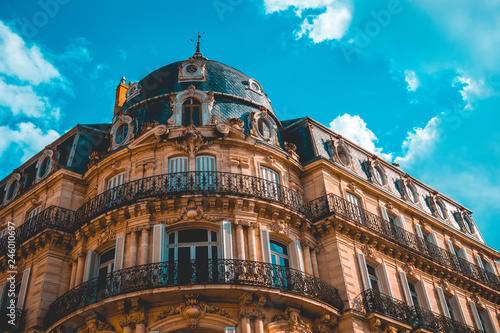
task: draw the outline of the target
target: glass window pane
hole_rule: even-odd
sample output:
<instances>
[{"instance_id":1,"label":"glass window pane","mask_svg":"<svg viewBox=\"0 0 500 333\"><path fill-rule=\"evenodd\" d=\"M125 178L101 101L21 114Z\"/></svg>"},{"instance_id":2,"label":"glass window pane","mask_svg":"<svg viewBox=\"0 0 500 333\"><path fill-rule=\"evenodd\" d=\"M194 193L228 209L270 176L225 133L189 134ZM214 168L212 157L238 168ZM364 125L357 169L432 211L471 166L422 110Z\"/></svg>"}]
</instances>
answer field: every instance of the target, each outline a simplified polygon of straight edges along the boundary
<instances>
[{"instance_id":1,"label":"glass window pane","mask_svg":"<svg viewBox=\"0 0 500 333\"><path fill-rule=\"evenodd\" d=\"M208 240L208 234L207 230L203 229L185 229L187 230L182 230L178 232L178 243L184 243L203 242L207 242Z\"/></svg>"},{"instance_id":2,"label":"glass window pane","mask_svg":"<svg viewBox=\"0 0 500 333\"><path fill-rule=\"evenodd\" d=\"M101 255L100 260L100 264L102 264L112 260L114 260L115 254L115 250L114 248L112 249L107 251Z\"/></svg>"},{"instance_id":3,"label":"glass window pane","mask_svg":"<svg viewBox=\"0 0 500 333\"><path fill-rule=\"evenodd\" d=\"M289 260L288 259L284 259L284 261L283 266L287 267L291 267L289 265Z\"/></svg>"},{"instance_id":4,"label":"glass window pane","mask_svg":"<svg viewBox=\"0 0 500 333\"><path fill-rule=\"evenodd\" d=\"M287 250L286 247L273 241L270 241L270 243L271 251L282 254L287 254Z\"/></svg>"},{"instance_id":5,"label":"glass window pane","mask_svg":"<svg viewBox=\"0 0 500 333\"><path fill-rule=\"evenodd\" d=\"M184 260L182 261L190 260L190 247L179 247L178 250L178 260L180 261Z\"/></svg>"},{"instance_id":6,"label":"glass window pane","mask_svg":"<svg viewBox=\"0 0 500 333\"><path fill-rule=\"evenodd\" d=\"M213 242L217 242L217 233L215 231L211 231L211 241Z\"/></svg>"},{"instance_id":7,"label":"glass window pane","mask_svg":"<svg viewBox=\"0 0 500 333\"><path fill-rule=\"evenodd\" d=\"M211 246L212 258L212 259L217 260L218 258L218 247L216 246Z\"/></svg>"},{"instance_id":8,"label":"glass window pane","mask_svg":"<svg viewBox=\"0 0 500 333\"><path fill-rule=\"evenodd\" d=\"M208 246L197 246L196 249L196 260L208 261Z\"/></svg>"},{"instance_id":9,"label":"glass window pane","mask_svg":"<svg viewBox=\"0 0 500 333\"><path fill-rule=\"evenodd\" d=\"M170 248L168 254L168 259L171 263L172 262L175 260L175 250L174 248Z\"/></svg>"},{"instance_id":10,"label":"glass window pane","mask_svg":"<svg viewBox=\"0 0 500 333\"><path fill-rule=\"evenodd\" d=\"M169 233L169 244L175 244L175 233L171 233L170 235Z\"/></svg>"}]
</instances>

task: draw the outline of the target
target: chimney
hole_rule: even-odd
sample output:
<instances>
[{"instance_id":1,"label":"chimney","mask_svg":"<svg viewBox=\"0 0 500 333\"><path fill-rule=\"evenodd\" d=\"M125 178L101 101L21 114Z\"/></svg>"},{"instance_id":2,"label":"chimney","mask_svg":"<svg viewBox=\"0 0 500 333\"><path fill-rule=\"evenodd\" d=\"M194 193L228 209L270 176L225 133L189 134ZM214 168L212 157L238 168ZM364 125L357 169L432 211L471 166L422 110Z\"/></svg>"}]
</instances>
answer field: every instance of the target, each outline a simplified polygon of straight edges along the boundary
<instances>
[{"instance_id":1,"label":"chimney","mask_svg":"<svg viewBox=\"0 0 500 333\"><path fill-rule=\"evenodd\" d=\"M129 86L128 86L124 83L126 82L125 77L122 77L119 85L117 86L116 91L115 103L114 110L114 114L113 119L119 113L126 99L126 91L127 91Z\"/></svg>"}]
</instances>

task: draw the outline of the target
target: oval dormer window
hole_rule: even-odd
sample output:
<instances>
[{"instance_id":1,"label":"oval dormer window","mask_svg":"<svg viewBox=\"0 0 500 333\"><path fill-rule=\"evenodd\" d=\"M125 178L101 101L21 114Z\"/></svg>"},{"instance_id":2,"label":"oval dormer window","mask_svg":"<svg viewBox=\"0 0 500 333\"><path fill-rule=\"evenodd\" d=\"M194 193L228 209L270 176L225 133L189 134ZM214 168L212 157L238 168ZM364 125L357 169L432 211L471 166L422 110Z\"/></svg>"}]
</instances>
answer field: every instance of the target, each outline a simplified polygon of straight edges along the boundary
<instances>
[{"instance_id":1,"label":"oval dormer window","mask_svg":"<svg viewBox=\"0 0 500 333\"><path fill-rule=\"evenodd\" d=\"M345 147L341 145L337 147L337 150L338 158L342 165L347 166L351 165L350 164L350 159L349 154Z\"/></svg>"},{"instance_id":2,"label":"oval dormer window","mask_svg":"<svg viewBox=\"0 0 500 333\"><path fill-rule=\"evenodd\" d=\"M380 167L378 166L374 166L373 169L374 176L376 180L377 183L384 186L385 182L384 180L385 178L382 172Z\"/></svg>"},{"instance_id":3,"label":"oval dormer window","mask_svg":"<svg viewBox=\"0 0 500 333\"><path fill-rule=\"evenodd\" d=\"M188 73L192 74L197 72L198 71L198 67L195 65L188 65L187 67L186 65L185 71Z\"/></svg>"},{"instance_id":4,"label":"oval dormer window","mask_svg":"<svg viewBox=\"0 0 500 333\"><path fill-rule=\"evenodd\" d=\"M126 123L122 124L121 124L115 134L114 140L116 145L119 145L125 141L128 135L129 129L128 124L124 124Z\"/></svg>"},{"instance_id":5,"label":"oval dormer window","mask_svg":"<svg viewBox=\"0 0 500 333\"><path fill-rule=\"evenodd\" d=\"M408 185L406 185L406 192L408 197L411 202L415 203L416 201L415 195L412 188Z\"/></svg>"},{"instance_id":6,"label":"oval dormer window","mask_svg":"<svg viewBox=\"0 0 500 333\"><path fill-rule=\"evenodd\" d=\"M38 177L41 178L42 178L47 175L50 170L51 162L51 160L49 156L48 156L44 158L40 165L38 172Z\"/></svg>"},{"instance_id":7,"label":"oval dormer window","mask_svg":"<svg viewBox=\"0 0 500 333\"><path fill-rule=\"evenodd\" d=\"M9 186L6 193L6 201L10 201L15 195L17 191L18 185L18 181L13 181Z\"/></svg>"},{"instance_id":8,"label":"oval dormer window","mask_svg":"<svg viewBox=\"0 0 500 333\"><path fill-rule=\"evenodd\" d=\"M258 121L258 129L259 133L262 137L266 139L270 139L271 137L271 127L267 120L263 118L259 118Z\"/></svg>"}]
</instances>

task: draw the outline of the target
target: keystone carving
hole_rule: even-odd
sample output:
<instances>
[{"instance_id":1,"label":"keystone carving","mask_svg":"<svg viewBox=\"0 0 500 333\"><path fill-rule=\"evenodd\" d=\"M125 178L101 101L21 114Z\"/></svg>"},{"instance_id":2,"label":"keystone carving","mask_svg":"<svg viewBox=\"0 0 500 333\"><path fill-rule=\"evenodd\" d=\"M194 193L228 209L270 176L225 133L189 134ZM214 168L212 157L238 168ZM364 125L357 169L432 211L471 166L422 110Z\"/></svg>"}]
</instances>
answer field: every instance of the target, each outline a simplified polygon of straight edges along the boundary
<instances>
[{"instance_id":1,"label":"keystone carving","mask_svg":"<svg viewBox=\"0 0 500 333\"><path fill-rule=\"evenodd\" d=\"M207 138L202 135L200 131L196 129L195 125L190 125L183 131L181 136L177 138L174 144L176 148L184 151L189 154L190 158L193 159L196 153L201 150L207 148L210 142Z\"/></svg>"},{"instance_id":2,"label":"keystone carving","mask_svg":"<svg viewBox=\"0 0 500 333\"><path fill-rule=\"evenodd\" d=\"M304 321L301 317L300 315L300 311L297 309L289 307L282 313L278 315L277 315L273 318L273 322L283 320L288 321L288 324L291 332L295 332L300 329L299 328L303 331L303 330L310 331L311 329L310 325L305 322Z\"/></svg>"},{"instance_id":3,"label":"keystone carving","mask_svg":"<svg viewBox=\"0 0 500 333\"><path fill-rule=\"evenodd\" d=\"M187 207L183 207L180 212L180 214L176 217L164 220L163 223L168 224L172 224L181 221L195 221L199 220L204 219L211 222L218 222L224 219L218 216L214 216L206 214L201 206L197 206L194 201L189 201Z\"/></svg>"}]
</instances>

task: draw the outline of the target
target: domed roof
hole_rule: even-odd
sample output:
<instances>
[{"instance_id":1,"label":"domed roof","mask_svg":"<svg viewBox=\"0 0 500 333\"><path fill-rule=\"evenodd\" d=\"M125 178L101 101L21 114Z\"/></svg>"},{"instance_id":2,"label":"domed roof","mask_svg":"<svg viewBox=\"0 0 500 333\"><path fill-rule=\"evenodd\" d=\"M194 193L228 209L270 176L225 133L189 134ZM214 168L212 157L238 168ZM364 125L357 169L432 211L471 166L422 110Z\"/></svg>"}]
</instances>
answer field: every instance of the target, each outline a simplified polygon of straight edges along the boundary
<instances>
[{"instance_id":1,"label":"domed roof","mask_svg":"<svg viewBox=\"0 0 500 333\"><path fill-rule=\"evenodd\" d=\"M177 93L186 90L189 86L193 85L196 89L208 92L212 91L216 94L215 98L217 102L229 102L244 103L245 101L263 106L272 112L272 108L269 100L258 82L236 69L216 61L209 60L199 54L200 56L191 58L185 61L178 61L165 66L151 73L145 77L139 82L140 88L140 94L126 101L121 110L126 110L130 107L142 101L150 99L158 96L167 95L172 92ZM179 71L184 71L183 66L190 61L199 64L204 67L203 79L196 79L190 80L189 77L182 77L183 73L179 73ZM256 88L252 90L252 84Z\"/></svg>"}]
</instances>

